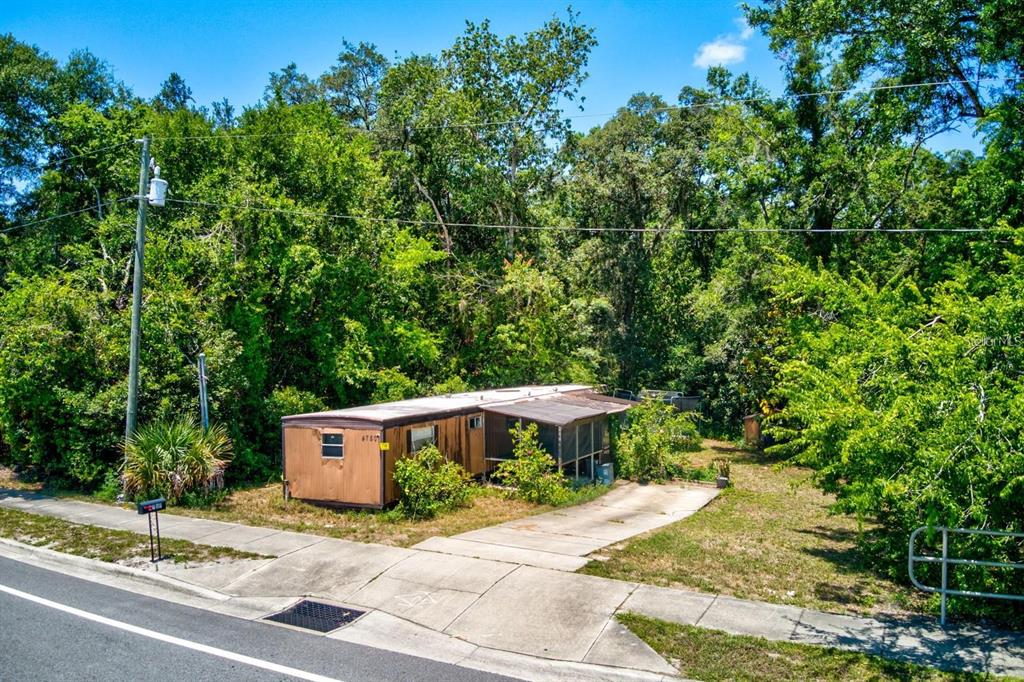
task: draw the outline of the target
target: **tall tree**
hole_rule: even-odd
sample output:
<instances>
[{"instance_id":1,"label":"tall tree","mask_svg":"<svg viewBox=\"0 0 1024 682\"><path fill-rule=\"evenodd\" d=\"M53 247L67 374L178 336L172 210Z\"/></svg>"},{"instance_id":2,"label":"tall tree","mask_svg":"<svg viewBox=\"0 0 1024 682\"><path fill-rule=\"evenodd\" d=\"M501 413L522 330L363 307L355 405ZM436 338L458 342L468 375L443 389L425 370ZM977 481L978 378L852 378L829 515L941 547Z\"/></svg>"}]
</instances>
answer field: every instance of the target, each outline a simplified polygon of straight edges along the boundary
<instances>
[{"instance_id":1,"label":"tall tree","mask_svg":"<svg viewBox=\"0 0 1024 682\"><path fill-rule=\"evenodd\" d=\"M280 71L271 73L264 94L264 102L288 105L296 105L309 103L319 100L322 95L321 88L306 75L299 71L296 63L292 62L287 65Z\"/></svg>"},{"instance_id":2,"label":"tall tree","mask_svg":"<svg viewBox=\"0 0 1024 682\"><path fill-rule=\"evenodd\" d=\"M56 63L37 48L17 41L12 34L0 35L0 139L0 215L7 215L11 207L10 200L15 196L15 182L32 177L38 168L38 162L44 148L44 127L54 103L50 87L59 73Z\"/></svg>"},{"instance_id":3,"label":"tall tree","mask_svg":"<svg viewBox=\"0 0 1024 682\"><path fill-rule=\"evenodd\" d=\"M190 102L194 103L192 92L183 79L178 73L172 72L165 81L161 84L160 91L154 99L154 106L160 110L170 111L188 110Z\"/></svg>"},{"instance_id":4,"label":"tall tree","mask_svg":"<svg viewBox=\"0 0 1024 682\"><path fill-rule=\"evenodd\" d=\"M339 116L353 124L370 130L377 115L378 105L378 95L383 79L389 68L389 61L378 52L375 45L362 42L355 46L345 40L336 64L320 77L319 83L328 102Z\"/></svg>"}]
</instances>

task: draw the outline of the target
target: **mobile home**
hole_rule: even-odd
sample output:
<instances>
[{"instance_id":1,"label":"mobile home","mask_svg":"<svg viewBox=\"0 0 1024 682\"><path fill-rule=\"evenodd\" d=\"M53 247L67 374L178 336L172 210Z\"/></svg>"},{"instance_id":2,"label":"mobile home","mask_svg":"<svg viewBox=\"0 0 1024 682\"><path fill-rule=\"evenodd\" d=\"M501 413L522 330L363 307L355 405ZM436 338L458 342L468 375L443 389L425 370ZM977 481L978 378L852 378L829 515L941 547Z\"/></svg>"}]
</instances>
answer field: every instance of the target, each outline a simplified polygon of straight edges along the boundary
<instances>
[{"instance_id":1,"label":"mobile home","mask_svg":"<svg viewBox=\"0 0 1024 682\"><path fill-rule=\"evenodd\" d=\"M541 443L569 477L594 479L599 465L610 461L608 445L608 416L627 410L634 402L602 395L586 385L570 384L547 386L528 386L435 396L322 412L287 416L282 419L282 454L286 497L353 507L382 508L398 500L400 493L393 479L395 462L432 442L449 459L459 463L473 476L485 477L503 460L512 457L511 428L536 422Z\"/></svg>"}]
</instances>

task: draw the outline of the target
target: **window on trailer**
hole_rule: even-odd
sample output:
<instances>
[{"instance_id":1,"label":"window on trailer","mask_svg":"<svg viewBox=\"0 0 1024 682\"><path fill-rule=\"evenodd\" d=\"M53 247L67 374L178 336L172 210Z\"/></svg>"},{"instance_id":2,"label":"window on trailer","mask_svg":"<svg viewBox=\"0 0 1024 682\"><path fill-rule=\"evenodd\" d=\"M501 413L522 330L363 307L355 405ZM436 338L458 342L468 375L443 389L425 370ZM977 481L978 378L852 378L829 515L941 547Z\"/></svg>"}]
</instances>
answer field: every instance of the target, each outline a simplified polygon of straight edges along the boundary
<instances>
[{"instance_id":1,"label":"window on trailer","mask_svg":"<svg viewBox=\"0 0 1024 682\"><path fill-rule=\"evenodd\" d=\"M482 416L471 416L468 421L468 425L470 429L478 429L482 427Z\"/></svg>"},{"instance_id":2,"label":"window on trailer","mask_svg":"<svg viewBox=\"0 0 1024 682\"><path fill-rule=\"evenodd\" d=\"M409 452L413 454L429 444L436 444L436 426L432 426L422 427L414 427L409 430Z\"/></svg>"},{"instance_id":3,"label":"window on trailer","mask_svg":"<svg viewBox=\"0 0 1024 682\"><path fill-rule=\"evenodd\" d=\"M343 434L337 433L324 433L322 436L322 458L343 459L344 455L344 439Z\"/></svg>"}]
</instances>

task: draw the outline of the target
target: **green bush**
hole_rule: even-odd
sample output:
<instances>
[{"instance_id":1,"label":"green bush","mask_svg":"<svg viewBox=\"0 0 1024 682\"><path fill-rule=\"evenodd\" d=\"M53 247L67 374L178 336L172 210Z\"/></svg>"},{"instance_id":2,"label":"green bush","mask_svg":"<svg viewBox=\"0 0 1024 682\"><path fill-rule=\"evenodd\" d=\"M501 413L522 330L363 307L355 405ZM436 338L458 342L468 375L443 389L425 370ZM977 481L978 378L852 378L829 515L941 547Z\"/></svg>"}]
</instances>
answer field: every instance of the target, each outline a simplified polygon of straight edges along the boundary
<instances>
[{"instance_id":1,"label":"green bush","mask_svg":"<svg viewBox=\"0 0 1024 682\"><path fill-rule=\"evenodd\" d=\"M232 446L225 429L219 425L215 425L205 432L192 418L153 423L138 430L124 445L125 456L121 471L126 496L136 499L162 496L172 503L177 502L185 493L201 488L226 466L232 455Z\"/></svg>"},{"instance_id":2,"label":"green bush","mask_svg":"<svg viewBox=\"0 0 1024 682\"><path fill-rule=\"evenodd\" d=\"M121 491L121 481L116 470L112 470L107 473L101 486L93 495L98 499L108 502L115 502Z\"/></svg>"},{"instance_id":3,"label":"green bush","mask_svg":"<svg viewBox=\"0 0 1024 682\"><path fill-rule=\"evenodd\" d=\"M690 413L677 412L674 407L660 401L648 399L629 411L629 426L618 436L616 452L617 467L620 477L643 481L670 479L688 463L683 453L700 449L701 439Z\"/></svg>"},{"instance_id":4,"label":"green bush","mask_svg":"<svg viewBox=\"0 0 1024 682\"><path fill-rule=\"evenodd\" d=\"M428 445L412 456L398 459L395 466L394 478L402 493L400 504L403 513L410 518L430 518L442 511L466 505L470 492L470 477L463 467L456 463L447 460L434 445Z\"/></svg>"},{"instance_id":5,"label":"green bush","mask_svg":"<svg viewBox=\"0 0 1024 682\"><path fill-rule=\"evenodd\" d=\"M794 264L779 272L781 311L804 331L790 350L792 358L781 365L774 403L781 407L766 419L766 430L777 442L766 452L815 469L815 484L836 496L835 509L880 524L880 531L857 536L868 558L895 580L907 580L907 538L916 527L928 525L1024 532L1024 346L1016 335L1024 318L1024 262L1017 256L1002 264L1009 272L995 277L982 294L971 293L972 281L960 277L926 301L914 281L898 277L879 286L865 275L843 277ZM997 593L1020 593L1024 588L1022 572L962 565L948 577L956 589ZM957 539L952 556L1016 563L1024 562L1024 545L1003 538L977 535ZM956 606L964 613L996 617L1019 608L985 600L967 599ZM836 320L822 321L815 312L822 309L843 311ZM917 574L933 581L939 577L926 566L920 566Z\"/></svg>"},{"instance_id":6,"label":"green bush","mask_svg":"<svg viewBox=\"0 0 1024 682\"><path fill-rule=\"evenodd\" d=\"M538 439L538 428L536 424L530 424L524 428L516 425L511 432L514 445L512 459L502 462L497 468L495 477L512 488L512 494L526 501L538 504L563 504L570 500L572 496L567 480L562 473L555 468L556 462L542 447Z\"/></svg>"}]
</instances>

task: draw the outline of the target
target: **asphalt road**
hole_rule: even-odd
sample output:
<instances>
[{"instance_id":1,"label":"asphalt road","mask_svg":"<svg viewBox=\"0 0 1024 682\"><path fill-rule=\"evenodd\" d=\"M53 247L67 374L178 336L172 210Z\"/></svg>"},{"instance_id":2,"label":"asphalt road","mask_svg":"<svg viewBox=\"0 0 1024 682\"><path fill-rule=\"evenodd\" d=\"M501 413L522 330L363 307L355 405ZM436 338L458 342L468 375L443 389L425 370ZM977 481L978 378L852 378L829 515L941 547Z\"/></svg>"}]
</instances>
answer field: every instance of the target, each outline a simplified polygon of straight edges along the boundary
<instances>
[{"instance_id":1,"label":"asphalt road","mask_svg":"<svg viewBox=\"0 0 1024 682\"><path fill-rule=\"evenodd\" d=\"M164 680L250 681L304 679L317 680L317 675L346 682L410 680L423 681L504 680L508 678L326 638L265 623L248 621L131 593L0 557L0 680L132 680L160 682ZM55 606L32 601L26 594L85 613L70 613ZM153 634L178 641L155 639ZM215 654L203 647L217 648Z\"/></svg>"}]
</instances>

